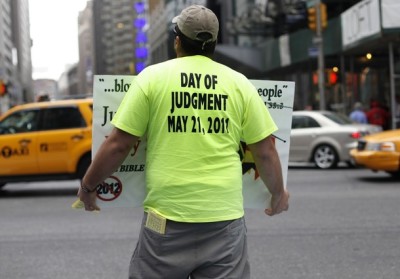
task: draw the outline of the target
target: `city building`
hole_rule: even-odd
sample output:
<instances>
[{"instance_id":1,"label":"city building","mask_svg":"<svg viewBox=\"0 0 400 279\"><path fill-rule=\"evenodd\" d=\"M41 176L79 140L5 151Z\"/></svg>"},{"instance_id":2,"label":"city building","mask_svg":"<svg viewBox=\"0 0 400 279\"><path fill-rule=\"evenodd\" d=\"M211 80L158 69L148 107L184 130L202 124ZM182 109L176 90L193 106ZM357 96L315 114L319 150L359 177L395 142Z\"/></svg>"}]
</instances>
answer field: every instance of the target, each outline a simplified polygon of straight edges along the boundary
<instances>
[{"instance_id":1,"label":"city building","mask_svg":"<svg viewBox=\"0 0 400 279\"><path fill-rule=\"evenodd\" d=\"M34 95L34 100L36 101L50 99L50 100L55 99L57 99L58 95L58 86L57 81L56 81L52 79L36 79L33 81Z\"/></svg>"},{"instance_id":2,"label":"city building","mask_svg":"<svg viewBox=\"0 0 400 279\"><path fill-rule=\"evenodd\" d=\"M257 79L290 80L296 83L294 109L303 109L308 107L338 111L347 114L358 100L368 107L372 101L378 101L395 115L395 100L400 94L399 76L400 72L400 22L396 17L400 12L400 6L397 0L333 0L311 1L293 0L289 1L271 0L199 1L165 0L163 1L151 1L149 12L150 24L149 32L150 64L174 57L172 49L172 35L166 36L171 25L171 19L185 6L195 3L199 4L203 3L215 12L220 20L220 34L214 59L236 69L250 78ZM317 10L321 17L319 33L316 32L316 16Z\"/></svg>"},{"instance_id":3,"label":"city building","mask_svg":"<svg viewBox=\"0 0 400 279\"><path fill-rule=\"evenodd\" d=\"M94 74L136 74L142 70L148 63L147 40L146 28L148 28L147 18L147 5L146 1L129 0L94 0L93 3L94 43L95 62L94 65Z\"/></svg>"},{"instance_id":4,"label":"city building","mask_svg":"<svg viewBox=\"0 0 400 279\"><path fill-rule=\"evenodd\" d=\"M78 82L78 91L82 93L89 94L93 94L93 74L95 65L94 44L94 37L95 39L93 20L93 1L88 1L85 9L79 13L78 22L78 41L79 47Z\"/></svg>"},{"instance_id":5,"label":"city building","mask_svg":"<svg viewBox=\"0 0 400 279\"><path fill-rule=\"evenodd\" d=\"M79 84L78 63L76 63L66 67L66 69L61 75L61 76L58 81L58 90L57 94L56 99L62 99L79 98L86 97L86 95L91 95L84 92L79 91Z\"/></svg>"},{"instance_id":6,"label":"city building","mask_svg":"<svg viewBox=\"0 0 400 279\"><path fill-rule=\"evenodd\" d=\"M294 110L307 108L335 110L345 114L349 113L355 102L362 102L367 109L372 101L378 101L395 115L396 100L400 94L400 85L398 81L400 69L400 24L395 15L400 13L400 6L396 0L290 0L286 1L274 0L236 0L230 1L214 0L150 0L146 1L132 0L92 0L92 14L86 11L80 20L82 58L79 69L80 83L86 78L87 86L81 89L89 93L90 70L94 74L138 74L145 66L174 58L175 54L173 49L172 18L185 7L194 4L205 5L214 11L220 20L220 32L214 59L241 72L251 79L295 80L296 86ZM90 47L90 38L93 31L94 38ZM93 25L92 31L89 26L90 21ZM91 47L93 51L90 57Z\"/></svg>"},{"instance_id":7,"label":"city building","mask_svg":"<svg viewBox=\"0 0 400 279\"><path fill-rule=\"evenodd\" d=\"M6 90L0 96L0 113L4 112L12 106L33 100L32 72L31 51L32 42L30 36L29 13L28 0L0 0L0 82L5 85Z\"/></svg>"}]
</instances>

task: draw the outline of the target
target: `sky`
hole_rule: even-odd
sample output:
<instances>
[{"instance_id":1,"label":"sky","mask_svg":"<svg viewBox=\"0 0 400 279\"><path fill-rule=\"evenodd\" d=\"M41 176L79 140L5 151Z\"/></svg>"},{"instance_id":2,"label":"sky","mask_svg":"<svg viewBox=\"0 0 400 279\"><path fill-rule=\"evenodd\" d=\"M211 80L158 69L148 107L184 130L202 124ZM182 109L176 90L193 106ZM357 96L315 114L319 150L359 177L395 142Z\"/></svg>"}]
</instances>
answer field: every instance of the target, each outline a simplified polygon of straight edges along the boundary
<instances>
[{"instance_id":1,"label":"sky","mask_svg":"<svg viewBox=\"0 0 400 279\"><path fill-rule=\"evenodd\" d=\"M86 0L29 0L30 33L33 44L31 50L33 70L33 79L48 78L58 80L68 65L78 62L79 57L78 52L78 18L79 12L83 10L86 6Z\"/></svg>"}]
</instances>

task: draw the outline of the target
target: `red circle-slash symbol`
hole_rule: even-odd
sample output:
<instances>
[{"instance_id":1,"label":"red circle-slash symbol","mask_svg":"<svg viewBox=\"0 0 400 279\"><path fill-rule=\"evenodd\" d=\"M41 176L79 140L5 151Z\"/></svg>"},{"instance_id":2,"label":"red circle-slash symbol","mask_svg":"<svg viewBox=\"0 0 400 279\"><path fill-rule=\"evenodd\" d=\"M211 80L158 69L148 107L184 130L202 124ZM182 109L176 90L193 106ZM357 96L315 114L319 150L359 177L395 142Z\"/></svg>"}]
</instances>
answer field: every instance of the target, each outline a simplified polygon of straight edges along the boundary
<instances>
[{"instance_id":1,"label":"red circle-slash symbol","mask_svg":"<svg viewBox=\"0 0 400 279\"><path fill-rule=\"evenodd\" d=\"M114 200L119 197L119 196L122 192L122 184L120 180L116 177L115 176L111 176L108 178L102 183L97 186L97 197L101 200L106 201L110 201Z\"/></svg>"}]
</instances>

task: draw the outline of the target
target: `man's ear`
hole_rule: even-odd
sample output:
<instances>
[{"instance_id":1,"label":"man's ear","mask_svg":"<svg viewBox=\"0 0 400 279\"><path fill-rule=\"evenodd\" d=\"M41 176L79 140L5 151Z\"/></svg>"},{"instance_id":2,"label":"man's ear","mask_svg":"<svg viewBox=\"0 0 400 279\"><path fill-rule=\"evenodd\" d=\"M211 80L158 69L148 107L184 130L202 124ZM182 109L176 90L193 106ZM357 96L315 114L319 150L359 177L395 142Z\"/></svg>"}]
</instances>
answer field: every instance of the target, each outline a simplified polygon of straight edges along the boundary
<instances>
[{"instance_id":1,"label":"man's ear","mask_svg":"<svg viewBox=\"0 0 400 279\"><path fill-rule=\"evenodd\" d=\"M181 41L180 42L180 38L181 37L177 36L175 38L175 43L177 46L180 45Z\"/></svg>"},{"instance_id":2,"label":"man's ear","mask_svg":"<svg viewBox=\"0 0 400 279\"><path fill-rule=\"evenodd\" d=\"M181 48L181 41L179 36L176 36L174 42L174 48L177 55L177 57L179 57L182 51Z\"/></svg>"}]
</instances>

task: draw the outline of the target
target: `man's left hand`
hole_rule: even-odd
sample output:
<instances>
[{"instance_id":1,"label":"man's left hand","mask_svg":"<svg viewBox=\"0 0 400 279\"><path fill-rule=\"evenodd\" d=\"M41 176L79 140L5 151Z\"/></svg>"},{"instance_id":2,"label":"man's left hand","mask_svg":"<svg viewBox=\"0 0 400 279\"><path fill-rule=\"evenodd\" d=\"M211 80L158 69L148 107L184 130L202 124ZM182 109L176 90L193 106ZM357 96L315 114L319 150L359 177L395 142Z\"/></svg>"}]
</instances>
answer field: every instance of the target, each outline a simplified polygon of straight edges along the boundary
<instances>
[{"instance_id":1,"label":"man's left hand","mask_svg":"<svg viewBox=\"0 0 400 279\"><path fill-rule=\"evenodd\" d=\"M98 207L96 202L97 198L97 194L96 196L97 191L89 192L87 192L83 191L81 187L80 187L77 194L79 198L84 204L85 210L88 211L100 211L100 207Z\"/></svg>"}]
</instances>

